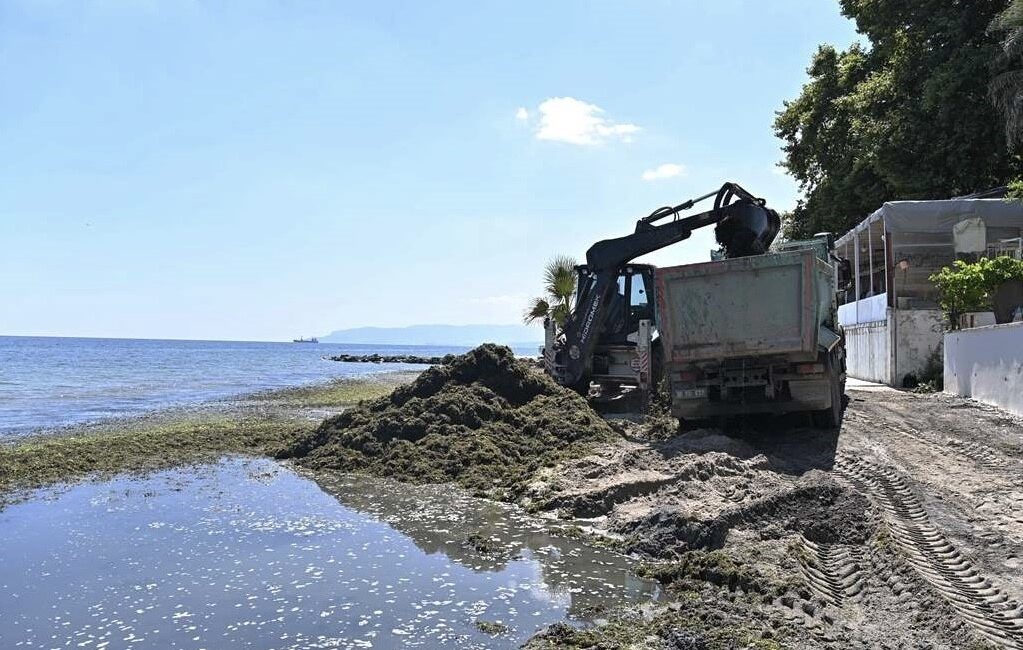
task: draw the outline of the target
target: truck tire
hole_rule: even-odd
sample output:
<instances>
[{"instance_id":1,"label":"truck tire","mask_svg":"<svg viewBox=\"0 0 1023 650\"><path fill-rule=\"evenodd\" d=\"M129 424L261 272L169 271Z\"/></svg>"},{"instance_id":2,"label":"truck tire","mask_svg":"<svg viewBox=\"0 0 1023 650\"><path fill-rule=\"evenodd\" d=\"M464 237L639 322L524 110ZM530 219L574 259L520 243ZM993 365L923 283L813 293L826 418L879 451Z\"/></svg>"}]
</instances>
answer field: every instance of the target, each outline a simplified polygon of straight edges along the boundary
<instances>
[{"instance_id":1,"label":"truck tire","mask_svg":"<svg viewBox=\"0 0 1023 650\"><path fill-rule=\"evenodd\" d=\"M814 426L821 429L837 429L841 426L844 387L840 379L840 370L831 355L826 360L831 396L831 407L812 412L812 418Z\"/></svg>"}]
</instances>

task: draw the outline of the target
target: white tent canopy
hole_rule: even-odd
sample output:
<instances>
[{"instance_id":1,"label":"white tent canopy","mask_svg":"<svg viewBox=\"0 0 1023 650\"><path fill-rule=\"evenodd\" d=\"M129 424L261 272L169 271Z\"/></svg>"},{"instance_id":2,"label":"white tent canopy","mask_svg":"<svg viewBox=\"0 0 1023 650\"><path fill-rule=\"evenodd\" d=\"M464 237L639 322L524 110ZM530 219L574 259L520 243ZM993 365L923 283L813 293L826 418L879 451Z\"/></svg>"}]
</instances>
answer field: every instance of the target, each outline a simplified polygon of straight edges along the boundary
<instances>
[{"instance_id":1,"label":"white tent canopy","mask_svg":"<svg viewBox=\"0 0 1023 650\"><path fill-rule=\"evenodd\" d=\"M952 199L948 200L906 201L888 202L836 241L835 246L841 246L851 242L856 234L864 231L877 221L884 221L884 230L894 233L906 232L921 233L951 233L956 223L971 218L982 218L988 228L1023 228L1023 201L1009 201L1002 199Z\"/></svg>"}]
</instances>

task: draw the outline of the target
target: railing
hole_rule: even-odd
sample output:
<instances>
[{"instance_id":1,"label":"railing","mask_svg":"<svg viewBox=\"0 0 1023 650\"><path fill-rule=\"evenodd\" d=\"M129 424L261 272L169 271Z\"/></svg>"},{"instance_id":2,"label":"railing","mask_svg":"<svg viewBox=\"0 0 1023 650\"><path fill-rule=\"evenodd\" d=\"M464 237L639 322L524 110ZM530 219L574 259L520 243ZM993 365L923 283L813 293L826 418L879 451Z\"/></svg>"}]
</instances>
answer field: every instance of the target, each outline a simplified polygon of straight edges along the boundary
<instances>
[{"instance_id":1,"label":"railing","mask_svg":"<svg viewBox=\"0 0 1023 650\"><path fill-rule=\"evenodd\" d=\"M1007 256L1016 259L1023 259L1023 237L1004 239L987 245L986 253L987 257Z\"/></svg>"}]
</instances>

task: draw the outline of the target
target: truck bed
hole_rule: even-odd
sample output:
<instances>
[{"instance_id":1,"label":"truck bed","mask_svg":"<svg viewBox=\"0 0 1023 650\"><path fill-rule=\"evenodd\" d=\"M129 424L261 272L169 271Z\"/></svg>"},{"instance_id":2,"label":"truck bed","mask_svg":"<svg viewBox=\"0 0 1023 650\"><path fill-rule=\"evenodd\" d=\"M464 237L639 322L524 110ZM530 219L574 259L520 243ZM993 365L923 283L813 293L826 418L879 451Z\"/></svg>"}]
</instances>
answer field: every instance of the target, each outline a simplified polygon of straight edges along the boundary
<instances>
[{"instance_id":1,"label":"truck bed","mask_svg":"<svg viewBox=\"0 0 1023 650\"><path fill-rule=\"evenodd\" d=\"M830 285L825 281L830 268L809 249L789 252L663 268L656 270L658 327L663 342L666 359L670 364L773 355L816 354L818 343L820 291Z\"/></svg>"}]
</instances>

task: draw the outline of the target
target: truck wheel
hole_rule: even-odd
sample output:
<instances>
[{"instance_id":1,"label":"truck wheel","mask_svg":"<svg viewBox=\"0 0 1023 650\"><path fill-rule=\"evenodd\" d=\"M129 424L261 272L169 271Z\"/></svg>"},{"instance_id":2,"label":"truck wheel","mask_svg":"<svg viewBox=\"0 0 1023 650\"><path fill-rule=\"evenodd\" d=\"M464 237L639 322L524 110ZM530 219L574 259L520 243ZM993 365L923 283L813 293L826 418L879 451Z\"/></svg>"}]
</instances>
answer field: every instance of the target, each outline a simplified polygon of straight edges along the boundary
<instances>
[{"instance_id":1,"label":"truck wheel","mask_svg":"<svg viewBox=\"0 0 1023 650\"><path fill-rule=\"evenodd\" d=\"M838 429L841 424L844 389L839 377L839 370L829 356L828 363L828 372L831 397L831 407L813 412L812 417L815 427L823 429Z\"/></svg>"}]
</instances>

